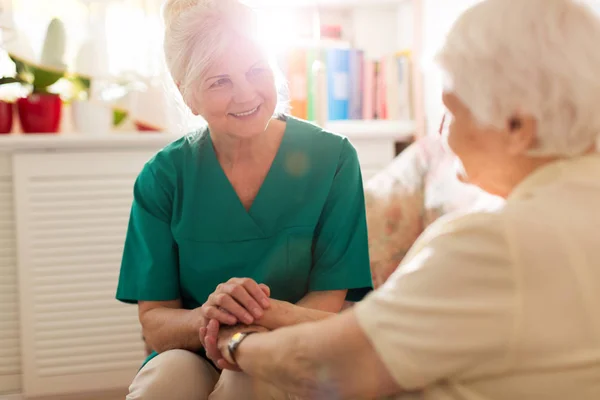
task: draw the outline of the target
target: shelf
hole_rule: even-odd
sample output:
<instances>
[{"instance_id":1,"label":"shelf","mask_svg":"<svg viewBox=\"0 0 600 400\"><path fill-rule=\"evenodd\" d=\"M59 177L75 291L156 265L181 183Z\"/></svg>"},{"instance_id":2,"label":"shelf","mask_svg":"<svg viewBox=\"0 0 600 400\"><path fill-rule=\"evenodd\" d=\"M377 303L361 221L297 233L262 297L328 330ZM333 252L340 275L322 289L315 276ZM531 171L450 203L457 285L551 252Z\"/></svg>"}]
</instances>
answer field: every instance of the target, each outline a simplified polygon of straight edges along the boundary
<instances>
[{"instance_id":1,"label":"shelf","mask_svg":"<svg viewBox=\"0 0 600 400\"><path fill-rule=\"evenodd\" d=\"M172 134L159 133L123 132L113 132L102 135L91 135L76 133L42 134L16 134L0 135L0 153L8 151L35 150L45 151L62 150L71 150L84 149L90 151L112 149L120 149L127 150L145 148L159 149L180 137Z\"/></svg>"},{"instance_id":2,"label":"shelf","mask_svg":"<svg viewBox=\"0 0 600 400\"><path fill-rule=\"evenodd\" d=\"M410 0L247 0L245 3L253 7L266 8L304 8L313 7L322 8L339 8L362 7L369 7L387 5L397 5Z\"/></svg>"},{"instance_id":3,"label":"shelf","mask_svg":"<svg viewBox=\"0 0 600 400\"><path fill-rule=\"evenodd\" d=\"M414 121L371 120L346 120L342 121L330 121L325 124L325 129L331 132L346 136L351 139L380 139L391 138L400 141L405 141L412 140L416 131L416 125Z\"/></svg>"},{"instance_id":4,"label":"shelf","mask_svg":"<svg viewBox=\"0 0 600 400\"><path fill-rule=\"evenodd\" d=\"M16 134L0 135L0 152L26 150L38 150L42 151L64 149L84 149L92 151L106 149L137 149L145 147L158 149L179 138L181 136L167 133L119 132L112 132L102 135L74 133L44 134ZM365 120L345 120L343 121L331 121L325 124L325 130L345 136L350 139L373 140L389 140L408 141L413 139L416 127L413 121Z\"/></svg>"}]
</instances>

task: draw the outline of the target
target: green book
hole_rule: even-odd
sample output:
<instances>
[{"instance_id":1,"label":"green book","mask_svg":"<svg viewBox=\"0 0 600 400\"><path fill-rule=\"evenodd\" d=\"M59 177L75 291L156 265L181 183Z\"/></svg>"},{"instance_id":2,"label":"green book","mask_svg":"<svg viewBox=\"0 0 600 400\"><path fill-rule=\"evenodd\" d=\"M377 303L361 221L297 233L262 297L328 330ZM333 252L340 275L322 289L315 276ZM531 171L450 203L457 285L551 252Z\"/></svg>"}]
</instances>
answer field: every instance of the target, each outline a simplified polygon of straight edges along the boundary
<instances>
[{"instance_id":1,"label":"green book","mask_svg":"<svg viewBox=\"0 0 600 400\"><path fill-rule=\"evenodd\" d=\"M316 75L314 70L312 69L317 66L315 64L318 59L318 55L319 51L318 48L308 48L307 51L307 67L306 69L308 77L307 78L307 119L314 122L317 118L317 100L318 102L317 88Z\"/></svg>"}]
</instances>

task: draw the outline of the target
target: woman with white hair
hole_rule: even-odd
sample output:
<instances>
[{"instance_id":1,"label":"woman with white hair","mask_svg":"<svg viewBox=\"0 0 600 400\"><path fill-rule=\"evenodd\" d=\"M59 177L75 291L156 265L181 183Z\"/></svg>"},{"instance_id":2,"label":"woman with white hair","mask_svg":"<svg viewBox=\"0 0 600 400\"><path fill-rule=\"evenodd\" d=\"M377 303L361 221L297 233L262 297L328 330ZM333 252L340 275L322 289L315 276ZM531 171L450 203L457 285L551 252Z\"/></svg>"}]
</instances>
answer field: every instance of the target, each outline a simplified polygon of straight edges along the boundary
<instances>
[{"instance_id":1,"label":"woman with white hair","mask_svg":"<svg viewBox=\"0 0 600 400\"><path fill-rule=\"evenodd\" d=\"M426 230L388 281L352 309L320 321L263 333L259 327L229 328L217 332L217 323L210 321L204 340L208 352L221 366L238 368L250 375L265 379L289 392L310 398L371 398L388 395L403 399L468 400L595 400L600 399L600 216L600 155L594 146L600 129L600 20L587 8L574 0L485 0L462 14L451 30L438 59L449 80L442 99L448 110L447 143L462 163L461 178L507 200L499 210L442 217Z\"/></svg>"},{"instance_id":2,"label":"woman with white hair","mask_svg":"<svg viewBox=\"0 0 600 400\"><path fill-rule=\"evenodd\" d=\"M364 199L361 175L356 151L346 138L326 132L310 123L279 113L275 72L257 38L254 11L236 0L168 0L164 10L166 30L164 43L167 65L188 107L207 121L207 127L167 146L147 162L136 181L117 294L119 301L137 304L144 337L153 351L133 381L127 399L186 400L259 399L285 397L285 393L236 371L220 372L206 357L199 338L199 330L212 318L225 325L260 323L271 330L305 321L311 310L338 313L346 300L358 301L371 287ZM277 312L287 303L285 315ZM278 318L263 318L266 312Z\"/></svg>"},{"instance_id":3,"label":"woman with white hair","mask_svg":"<svg viewBox=\"0 0 600 400\"><path fill-rule=\"evenodd\" d=\"M503 203L505 199L490 195L476 186L461 182L455 171L456 158L448 149L443 138L439 135L428 135L417 140L400 153L387 167L380 171L365 184L365 197L368 232L370 265L374 289L381 286L396 269L420 235L436 220L451 213L473 211L497 207Z\"/></svg>"}]
</instances>

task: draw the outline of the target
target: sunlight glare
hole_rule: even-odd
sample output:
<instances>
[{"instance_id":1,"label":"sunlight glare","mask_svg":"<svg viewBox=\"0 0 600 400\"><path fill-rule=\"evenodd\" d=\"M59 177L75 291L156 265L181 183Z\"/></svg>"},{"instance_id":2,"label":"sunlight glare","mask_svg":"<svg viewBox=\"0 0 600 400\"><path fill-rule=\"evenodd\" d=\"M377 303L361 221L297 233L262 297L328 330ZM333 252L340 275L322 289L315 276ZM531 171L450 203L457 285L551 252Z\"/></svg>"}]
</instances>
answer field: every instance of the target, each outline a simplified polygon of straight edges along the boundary
<instances>
[{"instance_id":1,"label":"sunlight glare","mask_svg":"<svg viewBox=\"0 0 600 400\"><path fill-rule=\"evenodd\" d=\"M314 39L314 23L310 12L302 12L285 8L280 8L276 9L258 9L257 12L259 23L259 37L268 50L277 56L281 55L291 48Z\"/></svg>"}]
</instances>

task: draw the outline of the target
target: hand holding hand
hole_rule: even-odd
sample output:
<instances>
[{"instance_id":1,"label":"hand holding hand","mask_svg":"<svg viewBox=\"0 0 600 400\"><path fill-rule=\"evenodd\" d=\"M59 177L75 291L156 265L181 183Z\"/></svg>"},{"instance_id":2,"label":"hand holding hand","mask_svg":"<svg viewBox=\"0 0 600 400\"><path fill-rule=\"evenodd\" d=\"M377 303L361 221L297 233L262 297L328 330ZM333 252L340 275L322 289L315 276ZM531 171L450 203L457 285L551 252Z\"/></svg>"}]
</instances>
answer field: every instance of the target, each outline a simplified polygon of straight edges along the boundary
<instances>
[{"instance_id":1,"label":"hand holding hand","mask_svg":"<svg viewBox=\"0 0 600 400\"><path fill-rule=\"evenodd\" d=\"M252 331L253 332L265 332L269 330L259 326L247 326L243 325L233 326L221 326L217 320L211 320L206 328L200 328L200 339L204 346L207 355L220 369L227 369L235 371L241 371L230 357L228 346L231 339L235 333Z\"/></svg>"},{"instance_id":2,"label":"hand holding hand","mask_svg":"<svg viewBox=\"0 0 600 400\"><path fill-rule=\"evenodd\" d=\"M263 310L268 308L270 305L269 299L270 291L269 287L263 284L259 284L249 278L233 278L228 281L217 286L216 290L210 295L206 303L201 307L206 325L210 319L214 319L223 324L234 325L238 323L251 324L257 319L263 317Z\"/></svg>"}]
</instances>

